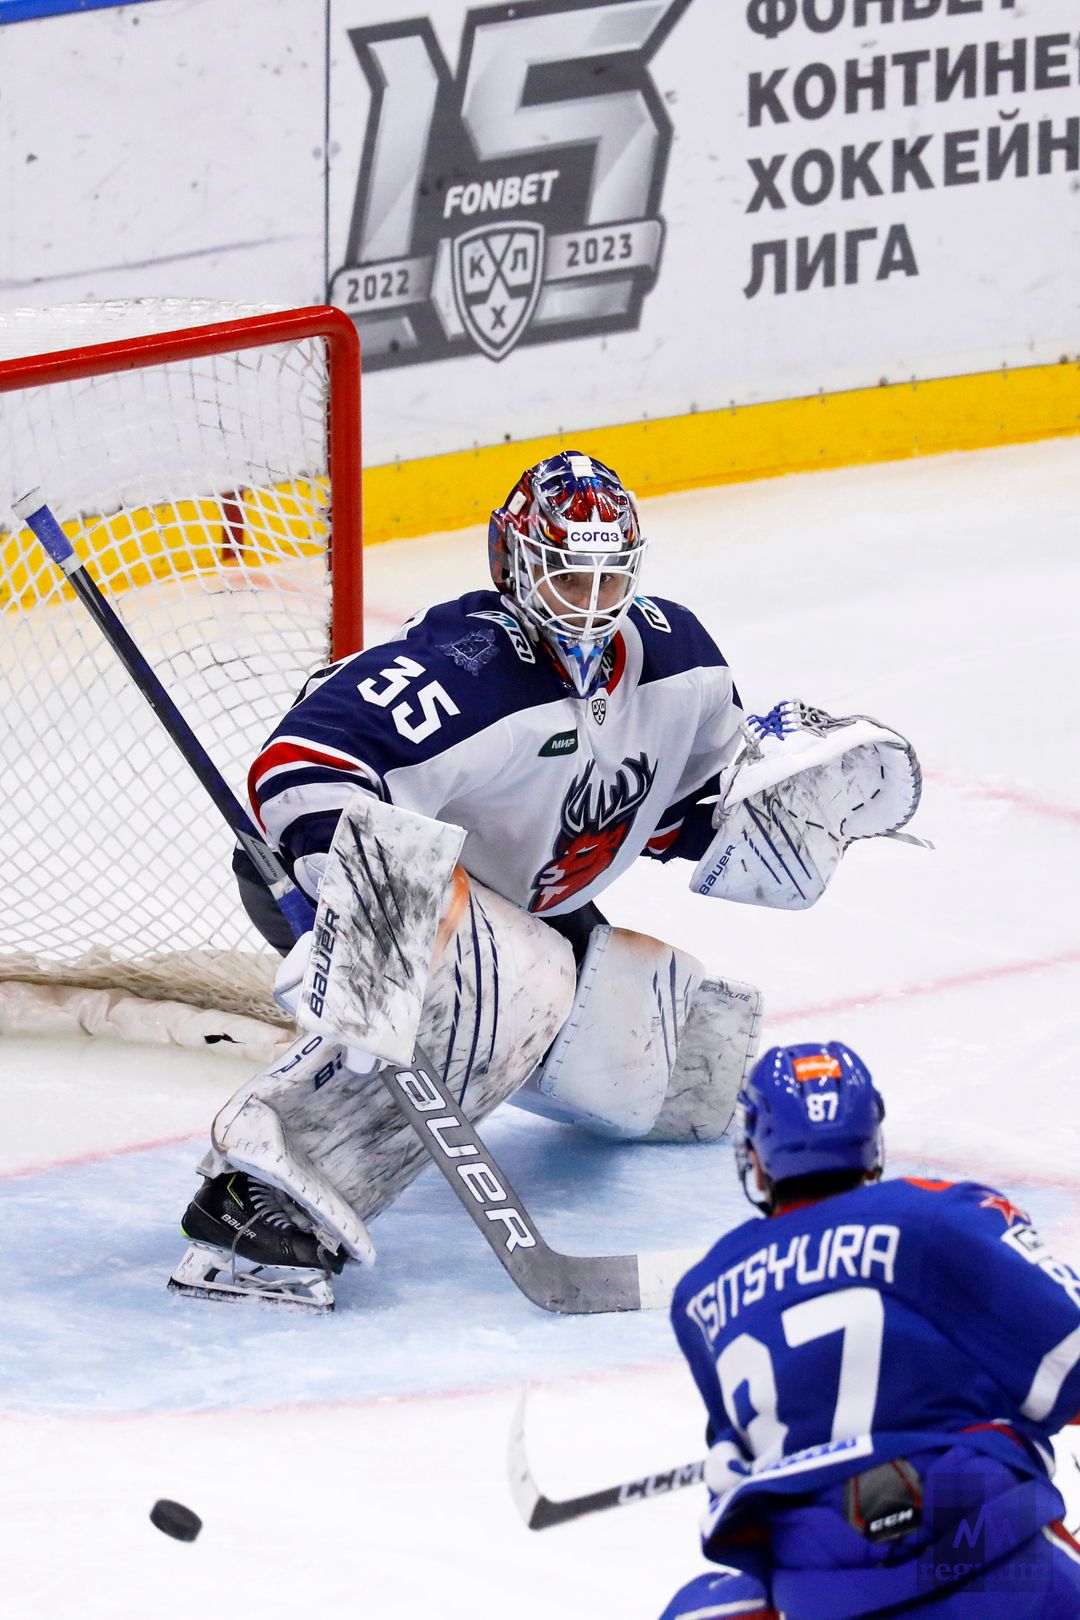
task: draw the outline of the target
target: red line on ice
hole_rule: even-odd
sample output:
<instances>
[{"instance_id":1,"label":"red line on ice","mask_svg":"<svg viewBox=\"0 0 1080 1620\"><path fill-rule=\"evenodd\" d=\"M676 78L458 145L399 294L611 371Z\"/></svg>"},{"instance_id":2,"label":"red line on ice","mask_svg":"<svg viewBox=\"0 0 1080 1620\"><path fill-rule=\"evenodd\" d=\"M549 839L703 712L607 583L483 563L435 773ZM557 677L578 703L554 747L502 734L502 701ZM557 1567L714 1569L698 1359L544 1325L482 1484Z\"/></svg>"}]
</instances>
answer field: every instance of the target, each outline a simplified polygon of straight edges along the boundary
<instances>
[{"instance_id":1,"label":"red line on ice","mask_svg":"<svg viewBox=\"0 0 1080 1620\"><path fill-rule=\"evenodd\" d=\"M924 773L926 781L977 797L1003 802L1044 817L1074 825L1080 824L1080 808L1053 803L1025 790L993 783L982 779L956 776L938 770L929 770Z\"/></svg>"},{"instance_id":2,"label":"red line on ice","mask_svg":"<svg viewBox=\"0 0 1080 1620\"><path fill-rule=\"evenodd\" d=\"M0 1170L0 1181L102 1162L120 1157L158 1150L188 1142L206 1139L209 1135L207 1130L88 1151L56 1159L51 1159L12 1168Z\"/></svg>"},{"instance_id":3,"label":"red line on ice","mask_svg":"<svg viewBox=\"0 0 1080 1620\"><path fill-rule=\"evenodd\" d=\"M866 990L841 998L782 1009L769 1015L769 1023L775 1023L826 1016L884 1003L898 1002L1062 967L1080 965L1080 947L1057 955L1001 964L941 978L879 990ZM106 1161L113 1158L157 1150L204 1138L206 1133L195 1132L86 1152L53 1160L46 1160L0 1171L0 1181Z\"/></svg>"},{"instance_id":4,"label":"red line on ice","mask_svg":"<svg viewBox=\"0 0 1080 1620\"><path fill-rule=\"evenodd\" d=\"M787 1021L854 1010L862 1007L936 994L1061 967L1080 964L1080 949L1075 948L1057 955L995 965L937 979L886 989L861 991L845 997L784 1009L768 1015L770 1022Z\"/></svg>"}]
</instances>

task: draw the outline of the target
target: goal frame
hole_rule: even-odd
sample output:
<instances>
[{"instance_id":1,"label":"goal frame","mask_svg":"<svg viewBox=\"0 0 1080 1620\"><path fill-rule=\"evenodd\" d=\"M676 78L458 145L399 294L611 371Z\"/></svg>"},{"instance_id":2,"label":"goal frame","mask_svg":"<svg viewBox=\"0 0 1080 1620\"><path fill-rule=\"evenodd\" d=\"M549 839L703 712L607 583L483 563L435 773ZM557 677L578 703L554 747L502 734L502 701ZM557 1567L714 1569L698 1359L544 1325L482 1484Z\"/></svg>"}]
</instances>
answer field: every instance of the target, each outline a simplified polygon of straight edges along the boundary
<instances>
[{"instance_id":1,"label":"goal frame","mask_svg":"<svg viewBox=\"0 0 1080 1620\"><path fill-rule=\"evenodd\" d=\"M335 660L360 650L363 644L362 485L360 377L361 363L359 336L351 318L335 306L318 305L225 320L198 326L52 351L37 355L0 361L0 393L243 350L314 338L325 339L329 374L328 453L330 494L328 559L331 583L331 651ZM340 499L340 489L351 491L351 499Z\"/></svg>"}]
</instances>

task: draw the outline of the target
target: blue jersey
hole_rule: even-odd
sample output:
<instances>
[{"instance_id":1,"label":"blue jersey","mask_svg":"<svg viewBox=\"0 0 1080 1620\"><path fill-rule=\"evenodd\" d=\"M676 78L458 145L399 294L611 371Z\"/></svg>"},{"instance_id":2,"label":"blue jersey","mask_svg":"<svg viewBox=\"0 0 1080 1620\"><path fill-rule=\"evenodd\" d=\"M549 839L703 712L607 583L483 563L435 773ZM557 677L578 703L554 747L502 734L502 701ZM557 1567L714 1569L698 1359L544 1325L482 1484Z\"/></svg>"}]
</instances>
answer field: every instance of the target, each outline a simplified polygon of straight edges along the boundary
<instances>
[{"instance_id":1,"label":"blue jersey","mask_svg":"<svg viewBox=\"0 0 1080 1620\"><path fill-rule=\"evenodd\" d=\"M717 1493L705 1525L706 1551L728 1563L722 1542L740 1525L784 1526L784 1545L800 1545L791 1528L809 1501L836 1500L837 1483L896 1458L972 1455L1001 1477L971 1490L1002 1492L1021 1476L1037 1494L1036 1522L1049 1523L1061 1511L1061 1499L1048 1483L1053 1461L1049 1436L1080 1413L1080 1275L1051 1256L1025 1215L1001 1194L981 1185L896 1180L872 1184L761 1220L751 1220L725 1236L682 1278L673 1297L672 1322L707 1408L716 1464L706 1474Z\"/></svg>"},{"instance_id":2,"label":"blue jersey","mask_svg":"<svg viewBox=\"0 0 1080 1620\"><path fill-rule=\"evenodd\" d=\"M481 882L523 908L542 914L573 910L594 898L640 854L700 857L711 838L711 806L699 805L738 746L742 711L723 655L692 613L675 603L637 598L606 653L601 684L587 699L576 696L543 644L532 640L497 592L476 592L429 609L390 643L375 646L314 675L262 751L249 776L253 808L272 843L291 862L328 849L342 805L360 787L405 808L466 829L462 863Z\"/></svg>"}]
</instances>

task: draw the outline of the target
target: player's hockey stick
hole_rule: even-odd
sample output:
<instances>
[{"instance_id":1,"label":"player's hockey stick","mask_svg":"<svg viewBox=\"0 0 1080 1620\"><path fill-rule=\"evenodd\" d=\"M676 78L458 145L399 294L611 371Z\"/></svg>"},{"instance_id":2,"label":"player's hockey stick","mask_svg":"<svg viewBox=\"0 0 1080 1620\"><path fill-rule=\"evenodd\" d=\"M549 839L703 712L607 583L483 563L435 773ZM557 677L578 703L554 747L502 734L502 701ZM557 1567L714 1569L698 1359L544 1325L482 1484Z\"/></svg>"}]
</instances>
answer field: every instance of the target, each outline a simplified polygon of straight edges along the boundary
<instances>
[{"instance_id":1,"label":"player's hockey stick","mask_svg":"<svg viewBox=\"0 0 1080 1620\"><path fill-rule=\"evenodd\" d=\"M540 1530L571 1521L593 1513L665 1495L702 1481L704 1470L703 1460L655 1474L645 1476L581 1495L559 1500L546 1497L537 1485L526 1454L524 1433L526 1392L522 1392L510 1431L508 1454L509 1485L515 1503L528 1529Z\"/></svg>"},{"instance_id":2,"label":"player's hockey stick","mask_svg":"<svg viewBox=\"0 0 1080 1620\"><path fill-rule=\"evenodd\" d=\"M385 1065L379 1074L395 1103L516 1285L537 1305L554 1312L593 1313L665 1306L676 1281L697 1254L695 1250L598 1257L566 1256L548 1247L488 1150L448 1092L432 1063L417 1049L412 1067ZM15 502L13 507L66 578L229 827L246 850L297 939L311 928L315 915L308 899L296 886L218 770L77 554L36 488ZM458 1144L453 1150L442 1135L451 1128Z\"/></svg>"}]
</instances>

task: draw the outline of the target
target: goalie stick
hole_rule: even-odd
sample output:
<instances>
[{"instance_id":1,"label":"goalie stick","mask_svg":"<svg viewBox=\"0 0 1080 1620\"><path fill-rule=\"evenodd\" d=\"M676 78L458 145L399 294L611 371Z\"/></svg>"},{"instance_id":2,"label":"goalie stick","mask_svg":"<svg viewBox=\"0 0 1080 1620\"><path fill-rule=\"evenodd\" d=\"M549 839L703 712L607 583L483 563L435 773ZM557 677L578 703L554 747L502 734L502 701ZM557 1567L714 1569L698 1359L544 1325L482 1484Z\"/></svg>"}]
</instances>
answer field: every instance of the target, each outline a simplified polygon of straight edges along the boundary
<instances>
[{"instance_id":1,"label":"goalie stick","mask_svg":"<svg viewBox=\"0 0 1080 1620\"><path fill-rule=\"evenodd\" d=\"M567 1255L549 1247L519 1198L476 1131L452 1097L435 1068L418 1047L411 1067L387 1064L380 1073L395 1102L520 1291L545 1310L572 1315L668 1307L677 1279L699 1255L697 1250L647 1252L601 1257Z\"/></svg>"},{"instance_id":2,"label":"goalie stick","mask_svg":"<svg viewBox=\"0 0 1080 1620\"><path fill-rule=\"evenodd\" d=\"M696 1251L664 1251L603 1257L568 1256L546 1244L512 1187L424 1054L417 1048L412 1066L384 1064L379 1075L396 1105L517 1287L534 1303L551 1312L596 1313L667 1306L678 1277L698 1255ZM205 791L251 859L297 939L313 927L315 912L261 835L77 554L37 488L12 503L16 512L66 578ZM441 1133L452 1129L457 1146L448 1145Z\"/></svg>"},{"instance_id":3,"label":"goalie stick","mask_svg":"<svg viewBox=\"0 0 1080 1620\"><path fill-rule=\"evenodd\" d=\"M12 502L15 513L25 522L53 563L58 567L103 634L133 682L248 855L288 923L296 940L308 931L314 922L314 911L304 894L295 886L262 837L116 613L83 564L37 488Z\"/></svg>"},{"instance_id":4,"label":"goalie stick","mask_svg":"<svg viewBox=\"0 0 1080 1620\"><path fill-rule=\"evenodd\" d=\"M507 1459L510 1491L527 1528L538 1531L605 1510L666 1495L703 1480L704 1460L569 1498L553 1499L543 1494L537 1485L527 1458L524 1433L527 1390L520 1396L511 1427Z\"/></svg>"}]
</instances>

